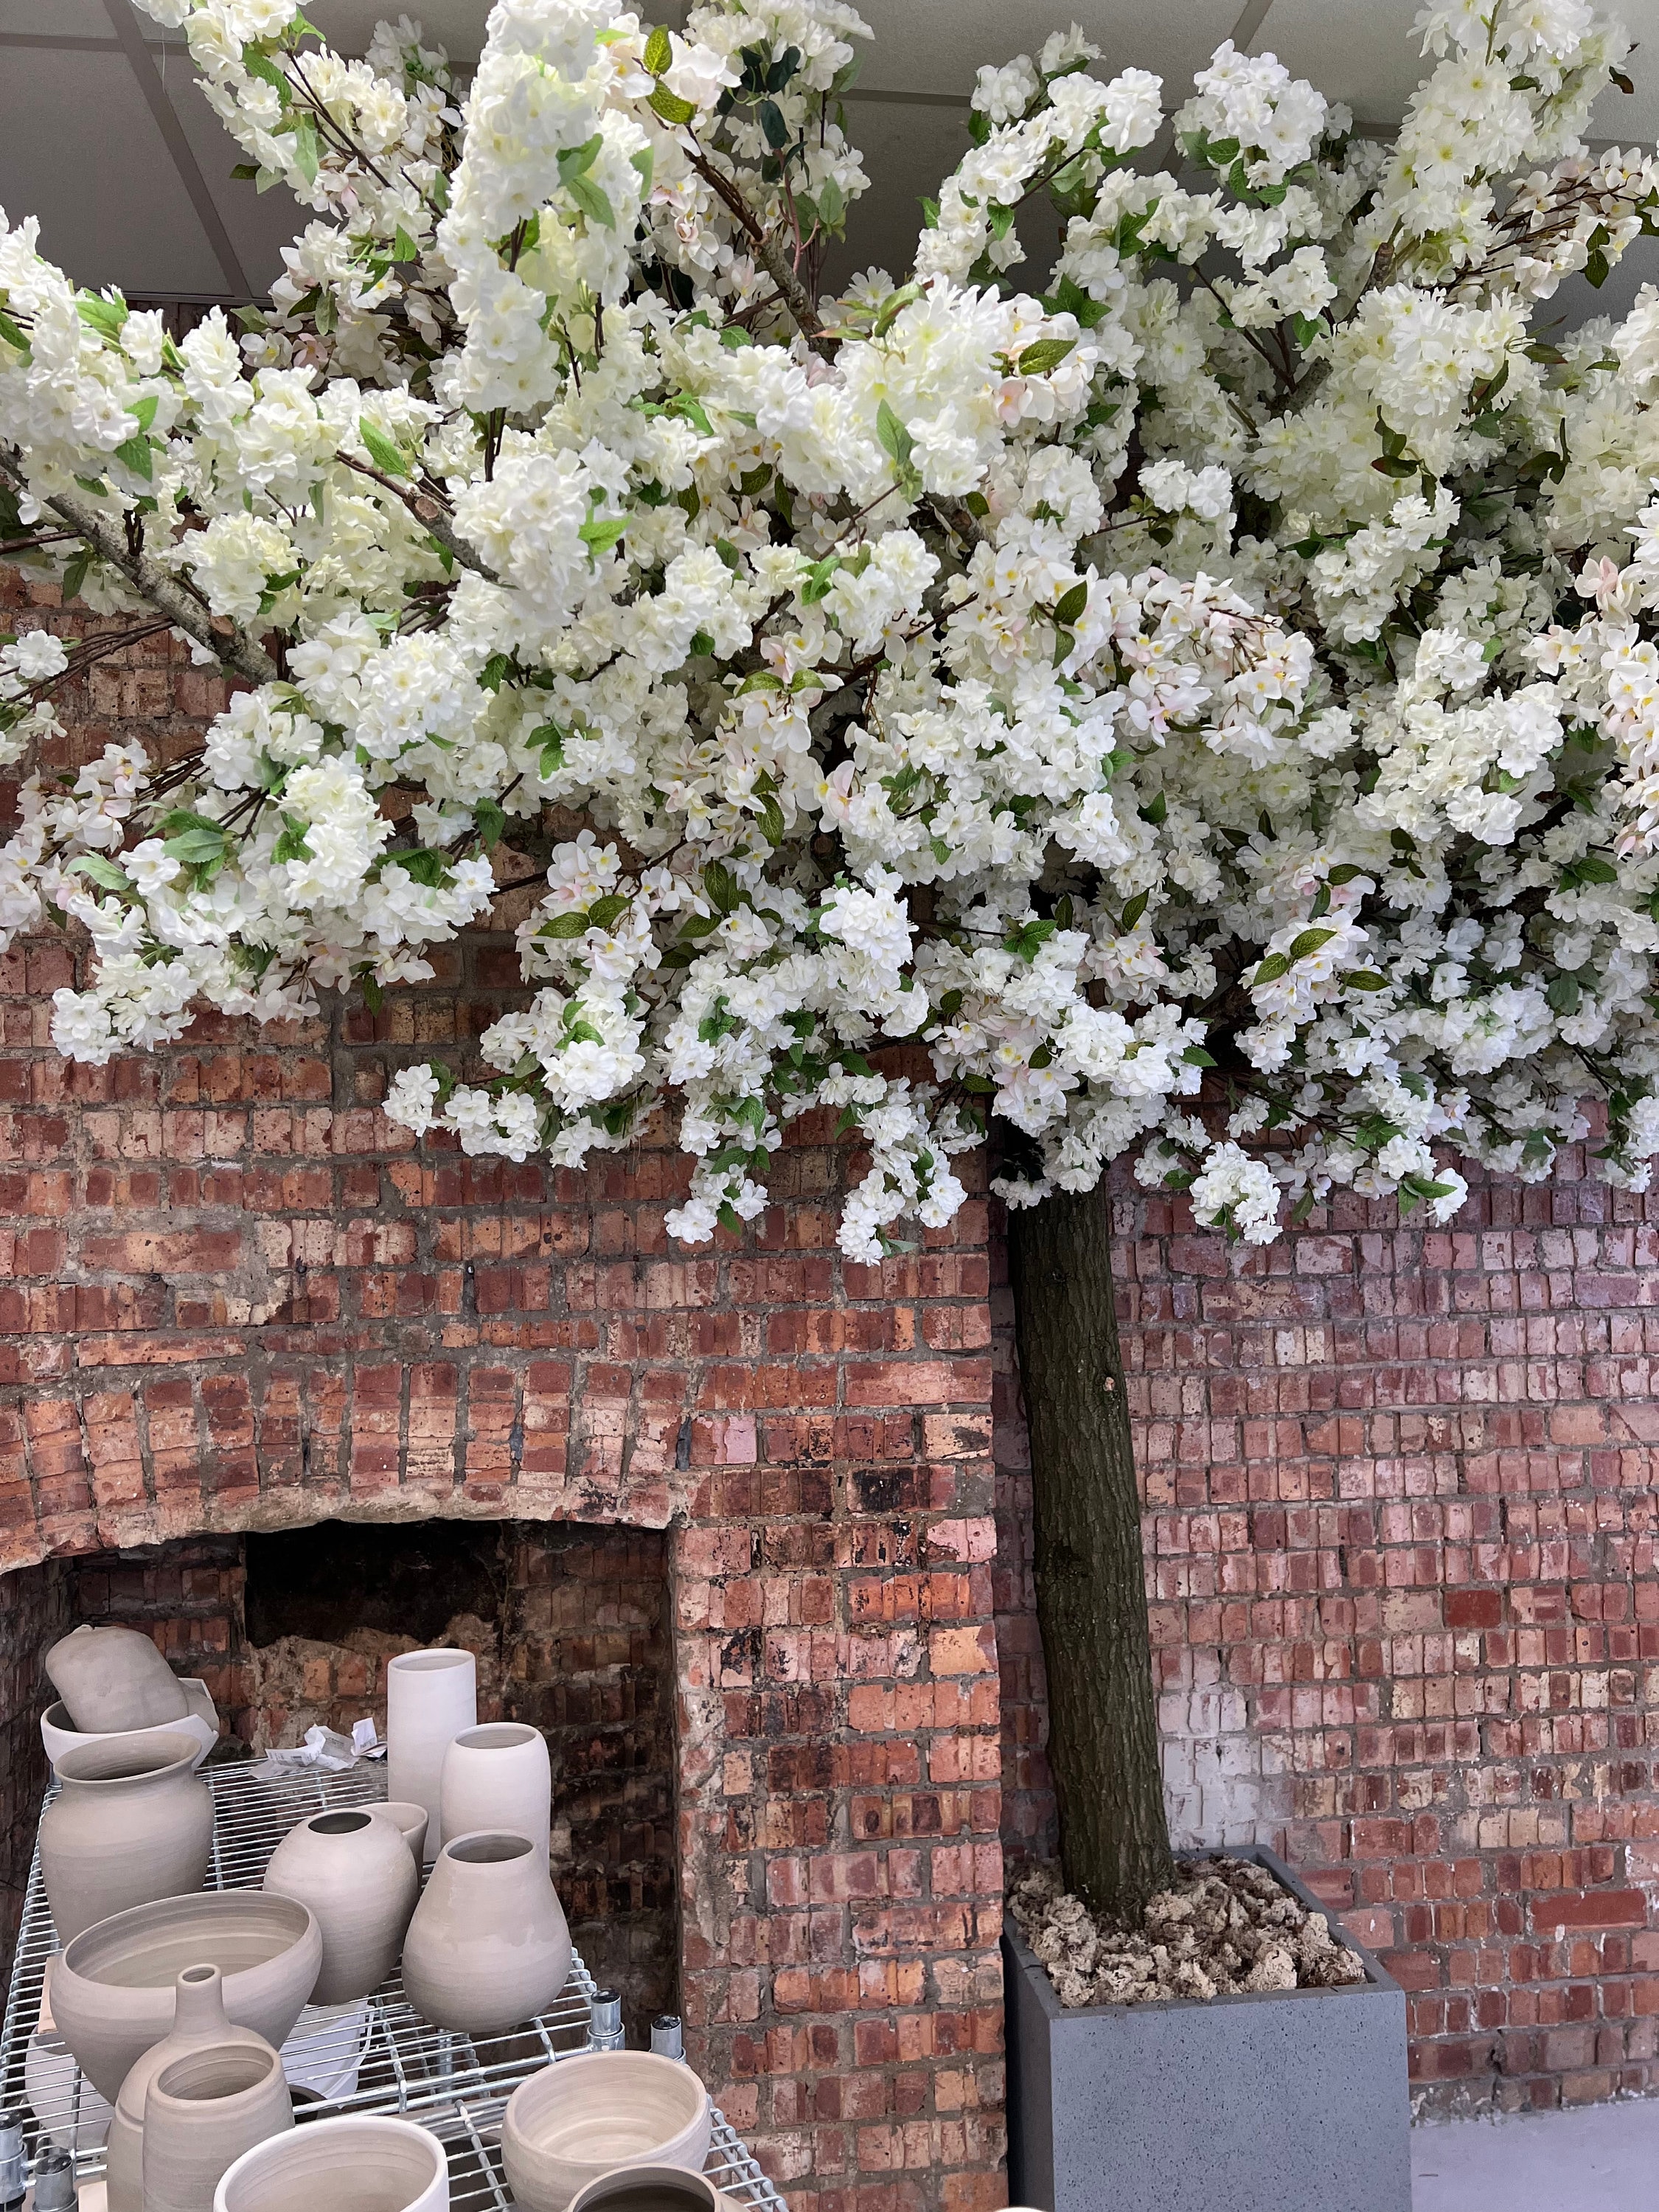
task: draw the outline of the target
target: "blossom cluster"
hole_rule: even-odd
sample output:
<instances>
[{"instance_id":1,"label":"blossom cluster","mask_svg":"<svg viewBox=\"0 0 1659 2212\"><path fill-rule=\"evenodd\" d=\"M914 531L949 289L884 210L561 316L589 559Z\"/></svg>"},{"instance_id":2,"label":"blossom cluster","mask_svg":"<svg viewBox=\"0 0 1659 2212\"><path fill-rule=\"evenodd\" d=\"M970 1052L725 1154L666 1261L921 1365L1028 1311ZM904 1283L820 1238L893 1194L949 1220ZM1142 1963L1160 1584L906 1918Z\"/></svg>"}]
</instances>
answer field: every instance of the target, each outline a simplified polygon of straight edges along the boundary
<instances>
[{"instance_id":1,"label":"blossom cluster","mask_svg":"<svg viewBox=\"0 0 1659 2212\"><path fill-rule=\"evenodd\" d=\"M1011 1202L1091 1188L1121 1154L1229 1236L1265 1243L1340 1187L1451 1217L1468 1159L1533 1178L1603 1109L1602 1173L1644 1188L1659 1139L1659 295L1564 337L1535 319L1565 275L1600 279L1659 218L1659 160L1583 143L1590 103L1623 73L1623 36L1581 0L1431 7L1421 21L1429 70L1392 145L1267 56L1220 48L1181 102L1139 68L1108 76L1079 30L980 71L963 156L927 208L913 267L824 290L822 268L866 183L838 105L867 33L846 0L701 0L671 32L604 0L498 0L470 84L405 17L343 60L286 0L135 0L189 46L256 179L294 190L310 215L266 310L212 315L185 339L51 266L31 222L0 229L0 520L21 557L104 609L174 619L251 682L182 759L114 746L71 779L30 773L0 866L0 933L65 919L90 940L86 987L57 994L53 1037L82 1060L179 1037L204 1000L270 1021L429 975L428 948L487 915L502 884L541 884L518 939L526 993L466 1065L403 1067L387 1111L477 1153L576 1165L667 1112L694 1170L673 1230L692 1242L755 1217L789 1123L828 1108L862 1147L841 1238L861 1259L960 1207L963 1156L986 1145ZM0 641L0 750L27 768L70 662L41 629ZM1021 211L1046 198L1060 217L1054 266L1030 273Z\"/></svg>"}]
</instances>

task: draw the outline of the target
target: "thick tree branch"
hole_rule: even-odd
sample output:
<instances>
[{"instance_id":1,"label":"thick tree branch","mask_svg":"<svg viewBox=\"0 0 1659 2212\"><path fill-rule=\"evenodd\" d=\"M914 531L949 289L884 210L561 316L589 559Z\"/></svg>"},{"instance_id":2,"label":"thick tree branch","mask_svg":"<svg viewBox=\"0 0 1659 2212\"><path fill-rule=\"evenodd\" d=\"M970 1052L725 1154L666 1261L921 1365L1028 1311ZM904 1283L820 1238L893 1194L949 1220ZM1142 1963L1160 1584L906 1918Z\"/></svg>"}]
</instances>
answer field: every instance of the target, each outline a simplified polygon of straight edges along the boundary
<instances>
[{"instance_id":1,"label":"thick tree branch","mask_svg":"<svg viewBox=\"0 0 1659 2212\"><path fill-rule=\"evenodd\" d=\"M72 528L99 556L119 572L168 623L213 653L222 665L257 684L276 680L281 672L251 633L236 624L222 635L205 607L145 553L131 551L124 536L86 499L69 492L52 495L42 501ZM0 474L22 490L29 488L20 457L11 449L0 447Z\"/></svg>"},{"instance_id":2,"label":"thick tree branch","mask_svg":"<svg viewBox=\"0 0 1659 2212\"><path fill-rule=\"evenodd\" d=\"M832 358L837 342L826 332L811 300L797 273L791 256L755 215L734 184L706 157L692 139L688 152L693 167L715 193L742 228L757 259L778 288L781 301L811 348L826 359Z\"/></svg>"}]
</instances>

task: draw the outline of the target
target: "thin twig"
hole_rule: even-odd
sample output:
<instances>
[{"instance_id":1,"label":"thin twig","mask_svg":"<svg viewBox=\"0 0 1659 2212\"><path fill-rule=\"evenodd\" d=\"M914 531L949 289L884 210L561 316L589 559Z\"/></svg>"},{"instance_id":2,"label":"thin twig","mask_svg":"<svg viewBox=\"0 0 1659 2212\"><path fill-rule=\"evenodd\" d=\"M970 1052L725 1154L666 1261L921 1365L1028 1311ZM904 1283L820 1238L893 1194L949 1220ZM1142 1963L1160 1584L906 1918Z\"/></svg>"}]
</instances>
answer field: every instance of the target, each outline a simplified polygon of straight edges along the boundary
<instances>
[{"instance_id":1,"label":"thin twig","mask_svg":"<svg viewBox=\"0 0 1659 2212\"><path fill-rule=\"evenodd\" d=\"M500 578L447 523L433 498L400 487L396 481L376 469L337 450L334 458L346 467L371 479L394 495L427 532L462 565L492 583L500 583Z\"/></svg>"}]
</instances>

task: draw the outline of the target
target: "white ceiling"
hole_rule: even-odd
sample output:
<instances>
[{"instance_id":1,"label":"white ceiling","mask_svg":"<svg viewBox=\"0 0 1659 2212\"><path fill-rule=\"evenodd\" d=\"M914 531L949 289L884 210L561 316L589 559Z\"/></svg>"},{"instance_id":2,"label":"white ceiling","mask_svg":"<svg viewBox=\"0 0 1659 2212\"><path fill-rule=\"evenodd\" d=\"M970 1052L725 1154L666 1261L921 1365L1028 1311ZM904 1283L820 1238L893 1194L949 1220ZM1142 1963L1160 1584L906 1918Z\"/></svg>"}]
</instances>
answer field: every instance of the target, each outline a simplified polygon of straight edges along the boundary
<instances>
[{"instance_id":1,"label":"white ceiling","mask_svg":"<svg viewBox=\"0 0 1659 2212\"><path fill-rule=\"evenodd\" d=\"M30 211L41 216L42 247L83 283L116 283L135 298L243 299L270 284L299 214L279 188L263 197L228 174L239 155L196 88L179 33L165 33L125 0L0 0L0 203L13 222ZM898 270L908 264L921 195L933 191L964 144L966 95L979 63L1004 59L1077 19L1103 51L1105 67L1142 66L1162 73L1171 103L1216 45L1229 34L1253 52L1272 51L1372 127L1385 129L1397 118L1420 72L1409 28L1419 0L860 0L876 32L848 111L873 186L855 210L839 273L874 264ZM1643 240L1599 295L1577 279L1545 313L1550 320L1625 311L1642 280L1659 280L1659 241ZM1635 97L1608 93L1593 120L1598 138L1651 146L1659 135L1659 69L1638 70ZM404 0L459 60L476 58L489 0ZM362 52L379 14L395 12L396 0L308 0L307 13L345 52ZM1659 21L1659 0L1626 0L1629 20ZM658 9L678 22L683 3Z\"/></svg>"}]
</instances>

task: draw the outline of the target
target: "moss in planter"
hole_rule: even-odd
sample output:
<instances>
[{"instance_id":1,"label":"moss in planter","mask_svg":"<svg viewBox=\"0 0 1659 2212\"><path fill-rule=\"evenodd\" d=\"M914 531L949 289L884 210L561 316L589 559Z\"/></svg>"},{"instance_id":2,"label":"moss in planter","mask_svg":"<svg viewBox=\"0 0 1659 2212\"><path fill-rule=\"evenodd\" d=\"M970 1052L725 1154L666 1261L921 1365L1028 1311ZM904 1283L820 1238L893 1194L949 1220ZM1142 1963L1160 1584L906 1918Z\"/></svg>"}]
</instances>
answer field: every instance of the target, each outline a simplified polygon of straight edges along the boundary
<instances>
[{"instance_id":1,"label":"moss in planter","mask_svg":"<svg viewBox=\"0 0 1659 2212\"><path fill-rule=\"evenodd\" d=\"M1048 1973L1060 2002L1068 2007L1211 1998L1225 1994L1343 1986L1365 1978L1359 1956L1333 1936L1325 1914L1308 1912L1262 1866L1218 1856L1179 1862L1175 1884L1150 1899L1141 1926L1130 1929L1091 1914L1081 1899L1065 1892L1058 1868L1035 1869L1012 1886L1007 1899L1012 1917Z\"/></svg>"}]
</instances>

